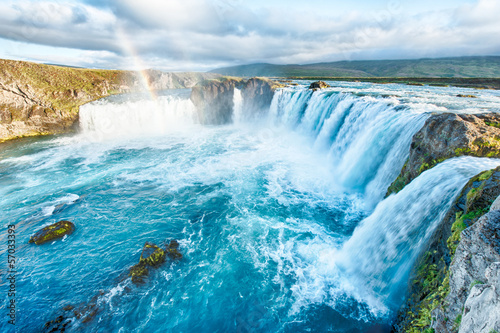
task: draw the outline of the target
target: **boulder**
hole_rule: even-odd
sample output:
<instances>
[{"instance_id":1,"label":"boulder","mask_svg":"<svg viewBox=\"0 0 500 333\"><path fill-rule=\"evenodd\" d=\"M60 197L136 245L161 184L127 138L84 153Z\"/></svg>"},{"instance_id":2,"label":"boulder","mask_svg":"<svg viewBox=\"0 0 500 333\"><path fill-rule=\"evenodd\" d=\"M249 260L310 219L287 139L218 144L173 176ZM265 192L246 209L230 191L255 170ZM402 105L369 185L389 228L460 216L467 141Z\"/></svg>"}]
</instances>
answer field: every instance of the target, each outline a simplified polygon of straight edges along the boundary
<instances>
[{"instance_id":1,"label":"boulder","mask_svg":"<svg viewBox=\"0 0 500 333\"><path fill-rule=\"evenodd\" d=\"M75 225L69 221L63 220L54 224L47 226L42 229L38 231L30 238L29 243L34 243L38 245L58 239L64 237L65 235L69 235L73 233L75 229Z\"/></svg>"},{"instance_id":2,"label":"boulder","mask_svg":"<svg viewBox=\"0 0 500 333\"><path fill-rule=\"evenodd\" d=\"M326 82L322 81L317 81L310 84L309 89L315 90L322 89L330 87Z\"/></svg>"}]
</instances>

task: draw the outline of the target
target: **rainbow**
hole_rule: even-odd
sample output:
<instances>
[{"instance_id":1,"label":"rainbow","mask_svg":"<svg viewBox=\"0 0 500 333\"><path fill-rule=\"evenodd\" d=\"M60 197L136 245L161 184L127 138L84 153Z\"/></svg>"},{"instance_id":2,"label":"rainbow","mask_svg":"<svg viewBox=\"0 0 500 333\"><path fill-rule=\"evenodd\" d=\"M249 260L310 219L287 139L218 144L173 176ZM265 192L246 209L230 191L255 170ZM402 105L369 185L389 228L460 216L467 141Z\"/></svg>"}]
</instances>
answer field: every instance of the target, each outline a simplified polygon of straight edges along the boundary
<instances>
[{"instance_id":1,"label":"rainbow","mask_svg":"<svg viewBox=\"0 0 500 333\"><path fill-rule=\"evenodd\" d=\"M148 93L153 101L157 101L157 95L156 91L151 86L147 72L145 63L143 62L140 56L132 42L120 25L117 29L117 36L121 43L123 49L127 54L127 55L133 59L133 66L136 71L140 74L140 79L142 84L144 88Z\"/></svg>"}]
</instances>

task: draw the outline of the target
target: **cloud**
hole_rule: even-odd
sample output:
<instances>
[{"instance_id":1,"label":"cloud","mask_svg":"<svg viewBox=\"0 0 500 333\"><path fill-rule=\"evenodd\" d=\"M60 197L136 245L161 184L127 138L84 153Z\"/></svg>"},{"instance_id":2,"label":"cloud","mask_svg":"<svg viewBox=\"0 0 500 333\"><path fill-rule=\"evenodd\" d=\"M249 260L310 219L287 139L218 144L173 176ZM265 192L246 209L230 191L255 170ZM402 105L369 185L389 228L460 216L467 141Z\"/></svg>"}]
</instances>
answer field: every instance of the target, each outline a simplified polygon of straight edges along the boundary
<instances>
[{"instance_id":1,"label":"cloud","mask_svg":"<svg viewBox=\"0 0 500 333\"><path fill-rule=\"evenodd\" d=\"M332 4L331 10L316 11L313 5L307 10L293 6L294 2L247 3L240 0L141 0L116 0L75 2L37 1L18 0L20 1L0 4L0 37L36 44L78 49L82 51L75 61L114 67L118 64L124 67L134 66L133 57L141 57L147 66L168 69L203 69L220 66L255 62L296 63L359 59L405 58L465 55L500 54L499 26L500 3L495 0L480 0L471 4L456 5L449 10L433 9L430 5L428 11L411 12L402 1L399 6L388 5L376 11L364 12L352 6L351 10L337 12ZM85 61L85 56L96 57L101 60Z\"/></svg>"}]
</instances>

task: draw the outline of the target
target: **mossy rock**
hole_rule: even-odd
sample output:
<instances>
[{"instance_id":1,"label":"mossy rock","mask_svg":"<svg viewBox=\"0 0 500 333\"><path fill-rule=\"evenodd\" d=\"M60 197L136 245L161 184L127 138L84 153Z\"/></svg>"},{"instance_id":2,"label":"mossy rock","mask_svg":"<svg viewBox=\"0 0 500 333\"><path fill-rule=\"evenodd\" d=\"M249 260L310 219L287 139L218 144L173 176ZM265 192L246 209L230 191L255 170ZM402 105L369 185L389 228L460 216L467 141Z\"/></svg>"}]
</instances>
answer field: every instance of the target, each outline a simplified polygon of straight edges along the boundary
<instances>
[{"instance_id":1,"label":"mossy rock","mask_svg":"<svg viewBox=\"0 0 500 333\"><path fill-rule=\"evenodd\" d=\"M151 243L147 242L146 242L143 248L143 250L141 254L140 262L152 267L156 267L160 265L165 262L165 259L166 255L164 250L157 246Z\"/></svg>"},{"instance_id":2,"label":"mossy rock","mask_svg":"<svg viewBox=\"0 0 500 333\"><path fill-rule=\"evenodd\" d=\"M75 225L69 221L63 220L48 226L38 231L30 238L29 243L34 243L38 245L45 243L64 237L65 235L69 235L73 233L75 229Z\"/></svg>"},{"instance_id":3,"label":"mossy rock","mask_svg":"<svg viewBox=\"0 0 500 333\"><path fill-rule=\"evenodd\" d=\"M141 262L131 267L129 274L133 283L144 283L144 278L148 276L149 272L145 263Z\"/></svg>"}]
</instances>

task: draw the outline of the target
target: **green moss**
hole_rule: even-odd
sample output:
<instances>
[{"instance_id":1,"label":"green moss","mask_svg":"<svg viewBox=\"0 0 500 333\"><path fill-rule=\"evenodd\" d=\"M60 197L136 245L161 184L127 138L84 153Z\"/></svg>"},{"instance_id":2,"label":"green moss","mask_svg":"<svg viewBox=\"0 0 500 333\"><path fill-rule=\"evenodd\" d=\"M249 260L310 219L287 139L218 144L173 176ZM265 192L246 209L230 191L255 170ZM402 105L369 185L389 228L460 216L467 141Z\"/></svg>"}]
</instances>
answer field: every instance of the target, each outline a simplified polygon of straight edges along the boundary
<instances>
[{"instance_id":1,"label":"green moss","mask_svg":"<svg viewBox=\"0 0 500 333\"><path fill-rule=\"evenodd\" d=\"M462 318L462 314L460 314L455 318L454 323L452 330L454 331L458 331L459 328L461 323Z\"/></svg>"},{"instance_id":2,"label":"green moss","mask_svg":"<svg viewBox=\"0 0 500 333\"><path fill-rule=\"evenodd\" d=\"M48 226L38 231L30 238L29 243L34 243L37 245L43 244L63 237L66 235L70 235L75 230L75 226L72 222L63 220L56 223Z\"/></svg>"},{"instance_id":3,"label":"green moss","mask_svg":"<svg viewBox=\"0 0 500 333\"><path fill-rule=\"evenodd\" d=\"M475 281L471 283L470 288L471 289L476 285L483 284L485 283L479 280L475 280Z\"/></svg>"},{"instance_id":4,"label":"green moss","mask_svg":"<svg viewBox=\"0 0 500 333\"><path fill-rule=\"evenodd\" d=\"M129 274L131 277L132 282L137 283L143 283L146 276L148 276L149 272L144 262L141 262L131 267Z\"/></svg>"},{"instance_id":5,"label":"green moss","mask_svg":"<svg viewBox=\"0 0 500 333\"><path fill-rule=\"evenodd\" d=\"M498 128L500 128L500 123L494 122L485 121L485 123L486 125Z\"/></svg>"}]
</instances>

